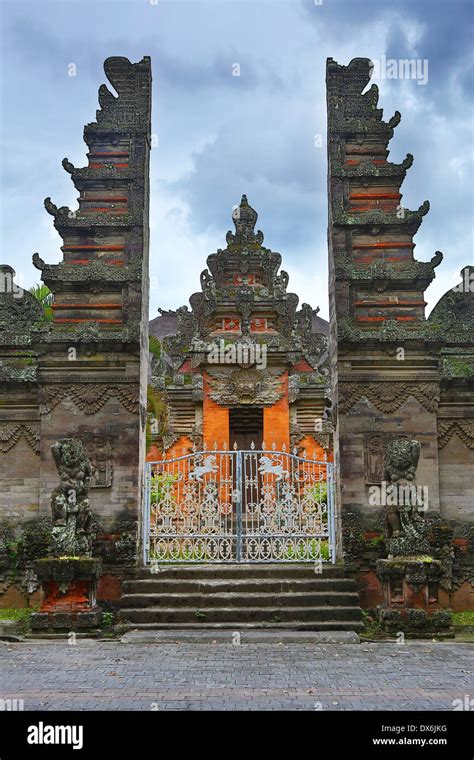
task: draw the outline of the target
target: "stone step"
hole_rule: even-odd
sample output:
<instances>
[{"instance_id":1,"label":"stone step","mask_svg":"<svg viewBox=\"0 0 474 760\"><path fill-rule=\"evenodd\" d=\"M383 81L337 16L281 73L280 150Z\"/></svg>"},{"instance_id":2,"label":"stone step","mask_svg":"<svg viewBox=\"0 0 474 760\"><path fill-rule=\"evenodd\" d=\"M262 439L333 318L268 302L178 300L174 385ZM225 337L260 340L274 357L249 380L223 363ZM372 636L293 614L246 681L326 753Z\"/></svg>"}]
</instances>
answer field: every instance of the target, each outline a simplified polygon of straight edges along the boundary
<instances>
[{"instance_id":1,"label":"stone step","mask_svg":"<svg viewBox=\"0 0 474 760\"><path fill-rule=\"evenodd\" d=\"M342 621L349 622L361 620L362 616L360 608L356 606L288 607L208 607L198 608L194 610L189 608L166 608L157 606L142 608L123 608L120 613L121 622L140 623L149 623L159 625L163 623L172 624L178 627L185 623L201 622L206 623L229 623L237 620L236 625L244 623L285 623L291 627L294 621L312 623L331 621Z\"/></svg>"},{"instance_id":2,"label":"stone step","mask_svg":"<svg viewBox=\"0 0 474 760\"><path fill-rule=\"evenodd\" d=\"M281 593L322 592L355 592L356 584L353 579L337 578L327 578L314 574L309 578L245 578L196 578L192 575L182 578L169 577L159 574L138 580L125 580L123 584L123 591L124 595L133 594L162 594L181 593L185 594L200 593L206 593L210 594L219 593L238 592L242 594L253 593L266 593L270 594Z\"/></svg>"},{"instance_id":3,"label":"stone step","mask_svg":"<svg viewBox=\"0 0 474 760\"><path fill-rule=\"evenodd\" d=\"M223 630L236 631L257 629L262 630L323 631L364 631L364 625L362 621L355 620L351 621L330 620L326 621L311 622L295 620L290 623L254 622L242 622L242 620L235 620L234 622L216 623L206 622L202 623L182 623L178 626L174 623L133 623L133 630L142 630L146 631L159 630L187 630L191 631L218 630Z\"/></svg>"},{"instance_id":4,"label":"stone step","mask_svg":"<svg viewBox=\"0 0 474 760\"><path fill-rule=\"evenodd\" d=\"M321 575L315 572L315 567L319 567L314 563L259 563L245 564L241 563L203 564L198 563L186 565L185 564L175 565L159 564L159 571L152 572L150 567L138 569L134 579L156 578L156 576L174 578L200 578L204 579L221 578L280 578L312 578L316 576L324 578L344 578L344 569L340 566L328 564L323 564Z\"/></svg>"},{"instance_id":5,"label":"stone step","mask_svg":"<svg viewBox=\"0 0 474 760\"><path fill-rule=\"evenodd\" d=\"M311 591L300 593L289 592L283 593L258 593L237 591L225 592L207 592L201 593L128 593L121 599L121 606L125 608L144 608L148 607L163 608L192 608L193 610L211 607L265 607L280 608L291 607L358 606L359 598L357 592Z\"/></svg>"}]
</instances>

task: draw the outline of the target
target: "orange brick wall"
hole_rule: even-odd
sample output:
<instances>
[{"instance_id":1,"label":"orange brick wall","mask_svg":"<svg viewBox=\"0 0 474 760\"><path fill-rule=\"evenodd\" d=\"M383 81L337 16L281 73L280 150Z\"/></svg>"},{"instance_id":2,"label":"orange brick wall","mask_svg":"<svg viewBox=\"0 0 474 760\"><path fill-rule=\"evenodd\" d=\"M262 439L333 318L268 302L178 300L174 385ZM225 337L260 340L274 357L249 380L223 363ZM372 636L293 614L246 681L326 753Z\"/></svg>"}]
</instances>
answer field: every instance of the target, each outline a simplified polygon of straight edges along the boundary
<instances>
[{"instance_id":1,"label":"orange brick wall","mask_svg":"<svg viewBox=\"0 0 474 760\"><path fill-rule=\"evenodd\" d=\"M263 425L263 439L268 450L274 442L279 450L284 443L288 451L289 448L289 412L288 389L288 374L286 371L282 377L282 383L281 388L283 392L283 396L273 406L264 408Z\"/></svg>"},{"instance_id":2,"label":"orange brick wall","mask_svg":"<svg viewBox=\"0 0 474 760\"><path fill-rule=\"evenodd\" d=\"M185 454L192 453L193 443L187 436L180 436L176 442L166 451L166 459L170 459L175 457L179 457ZM161 461L162 457L162 452L157 446L153 444L150 449L146 457L146 461Z\"/></svg>"},{"instance_id":3,"label":"orange brick wall","mask_svg":"<svg viewBox=\"0 0 474 760\"><path fill-rule=\"evenodd\" d=\"M329 451L325 452L325 451L315 439L312 435L306 435L302 440L298 442L298 448L305 449L306 451L306 455L308 458L315 459L319 461L324 461L324 456L327 452L327 461L333 462L333 452Z\"/></svg>"},{"instance_id":4,"label":"orange brick wall","mask_svg":"<svg viewBox=\"0 0 474 760\"><path fill-rule=\"evenodd\" d=\"M213 449L215 441L219 450L225 445L229 448L229 410L220 406L209 397L209 384L207 374L203 372L203 439L206 444L208 449Z\"/></svg>"}]
</instances>

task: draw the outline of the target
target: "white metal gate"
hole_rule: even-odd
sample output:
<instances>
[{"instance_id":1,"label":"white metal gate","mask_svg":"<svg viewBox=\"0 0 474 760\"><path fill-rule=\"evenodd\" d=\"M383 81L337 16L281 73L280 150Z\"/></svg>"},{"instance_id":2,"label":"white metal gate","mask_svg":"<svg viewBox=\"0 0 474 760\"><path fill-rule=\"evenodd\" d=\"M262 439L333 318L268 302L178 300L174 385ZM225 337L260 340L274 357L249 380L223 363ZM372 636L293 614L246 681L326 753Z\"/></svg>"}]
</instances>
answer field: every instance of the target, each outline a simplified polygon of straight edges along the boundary
<instances>
[{"instance_id":1,"label":"white metal gate","mask_svg":"<svg viewBox=\"0 0 474 760\"><path fill-rule=\"evenodd\" d=\"M314 460L283 451L243 450L202 451L170 459L147 463L145 472L144 563L217 562L335 562L334 500L333 495L333 464Z\"/></svg>"}]
</instances>

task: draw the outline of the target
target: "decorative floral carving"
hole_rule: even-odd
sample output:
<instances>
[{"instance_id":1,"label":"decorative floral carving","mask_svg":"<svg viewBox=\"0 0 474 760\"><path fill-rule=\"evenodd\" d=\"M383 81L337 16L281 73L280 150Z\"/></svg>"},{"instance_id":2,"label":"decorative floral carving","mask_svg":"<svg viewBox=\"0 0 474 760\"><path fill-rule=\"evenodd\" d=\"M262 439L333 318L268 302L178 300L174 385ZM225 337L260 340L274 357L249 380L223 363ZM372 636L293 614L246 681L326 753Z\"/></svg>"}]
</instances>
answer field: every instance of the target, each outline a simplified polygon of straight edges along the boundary
<instances>
[{"instance_id":1,"label":"decorative floral carving","mask_svg":"<svg viewBox=\"0 0 474 760\"><path fill-rule=\"evenodd\" d=\"M23 436L31 447L35 453L39 453L40 446L39 425L36 423L30 423L2 422L0 425L0 452L5 453L15 446L19 439Z\"/></svg>"},{"instance_id":2,"label":"decorative floral carving","mask_svg":"<svg viewBox=\"0 0 474 760\"><path fill-rule=\"evenodd\" d=\"M40 413L47 414L62 400L70 397L85 414L94 414L105 404L107 400L114 397L118 399L129 412L137 414L139 410L138 386L134 385L110 385L90 383L82 385L75 384L67 385L54 385L41 387L39 391Z\"/></svg>"},{"instance_id":3,"label":"decorative floral carving","mask_svg":"<svg viewBox=\"0 0 474 760\"><path fill-rule=\"evenodd\" d=\"M438 421L438 447L441 448L445 446L455 433L469 449L474 449L474 420L447 420L447 421Z\"/></svg>"},{"instance_id":4,"label":"decorative floral carving","mask_svg":"<svg viewBox=\"0 0 474 760\"><path fill-rule=\"evenodd\" d=\"M404 403L409 395L414 396L427 411L436 412L439 400L439 386L433 383L380 382L368 383L340 383L339 388L339 407L342 412L348 411L356 402L365 396L378 410L388 413L395 411Z\"/></svg>"}]
</instances>

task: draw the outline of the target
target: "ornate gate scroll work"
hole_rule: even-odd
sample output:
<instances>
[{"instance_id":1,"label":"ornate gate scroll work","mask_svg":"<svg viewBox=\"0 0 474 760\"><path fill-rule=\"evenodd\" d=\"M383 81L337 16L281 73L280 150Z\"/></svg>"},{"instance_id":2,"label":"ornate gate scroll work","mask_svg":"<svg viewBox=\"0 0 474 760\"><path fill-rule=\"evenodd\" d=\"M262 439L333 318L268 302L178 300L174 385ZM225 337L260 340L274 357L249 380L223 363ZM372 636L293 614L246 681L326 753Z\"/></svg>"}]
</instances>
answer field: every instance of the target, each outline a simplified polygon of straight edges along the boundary
<instances>
[{"instance_id":1,"label":"ornate gate scroll work","mask_svg":"<svg viewBox=\"0 0 474 760\"><path fill-rule=\"evenodd\" d=\"M167 460L147 463L146 484L144 559L146 563L210 562L335 562L335 553L332 464L300 457L286 452L256 450L226 451L202 451Z\"/></svg>"}]
</instances>

